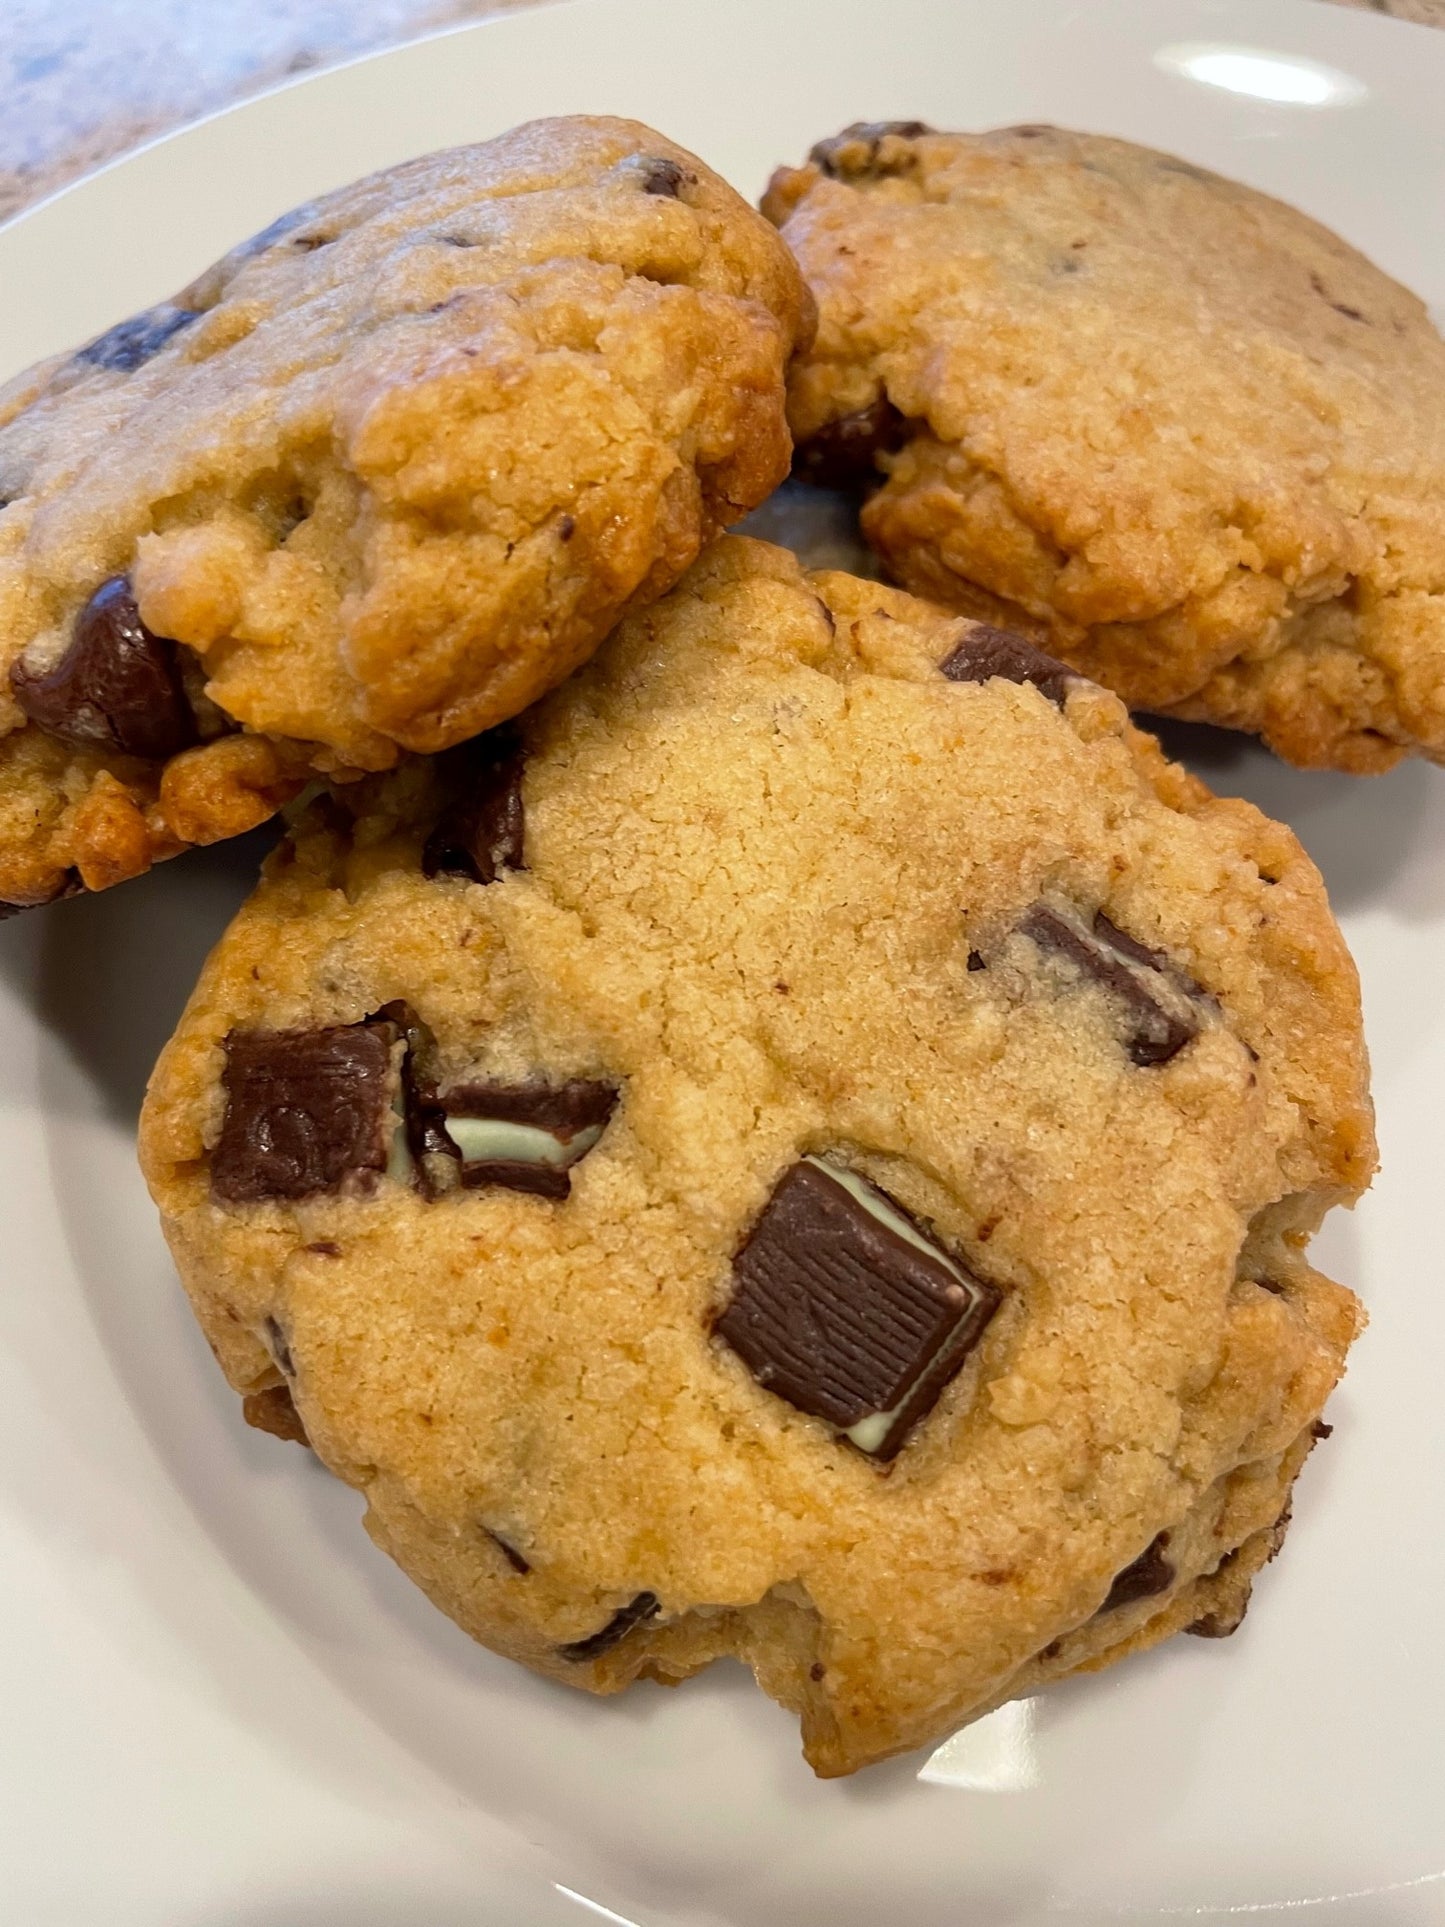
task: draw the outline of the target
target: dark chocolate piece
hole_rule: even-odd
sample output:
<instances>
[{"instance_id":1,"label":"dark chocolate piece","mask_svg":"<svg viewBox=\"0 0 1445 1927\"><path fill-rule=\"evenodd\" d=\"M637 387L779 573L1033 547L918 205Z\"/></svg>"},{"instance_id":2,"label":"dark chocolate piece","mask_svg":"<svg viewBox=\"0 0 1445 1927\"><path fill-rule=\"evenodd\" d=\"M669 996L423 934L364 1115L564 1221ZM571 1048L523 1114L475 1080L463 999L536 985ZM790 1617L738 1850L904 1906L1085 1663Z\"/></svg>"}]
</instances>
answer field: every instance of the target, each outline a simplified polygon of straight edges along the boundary
<instances>
[{"instance_id":1,"label":"dark chocolate piece","mask_svg":"<svg viewBox=\"0 0 1445 1927\"><path fill-rule=\"evenodd\" d=\"M1167 952L1147 946L1118 927L1100 910L1095 915L1093 922L1094 933L1102 943L1127 959L1155 971L1168 970L1170 962Z\"/></svg>"},{"instance_id":2,"label":"dark chocolate piece","mask_svg":"<svg viewBox=\"0 0 1445 1927\"><path fill-rule=\"evenodd\" d=\"M434 1034L408 1002L395 1000L381 1007L369 1021L393 1025L406 1044L401 1083L402 1114L407 1146L415 1167L414 1182L425 1197L435 1197L454 1183L457 1150L446 1130L444 1109L437 1095L437 1048Z\"/></svg>"},{"instance_id":3,"label":"dark chocolate piece","mask_svg":"<svg viewBox=\"0 0 1445 1927\"><path fill-rule=\"evenodd\" d=\"M278 1438L308 1446L310 1442L289 1389L278 1385L263 1392L245 1395L242 1402L243 1415L247 1424Z\"/></svg>"},{"instance_id":4,"label":"dark chocolate piece","mask_svg":"<svg viewBox=\"0 0 1445 1927\"><path fill-rule=\"evenodd\" d=\"M874 476L879 455L895 452L908 438L908 423L901 413L882 392L870 405L822 426L794 450L793 474L818 487L845 488Z\"/></svg>"},{"instance_id":5,"label":"dark chocolate piece","mask_svg":"<svg viewBox=\"0 0 1445 1927\"><path fill-rule=\"evenodd\" d=\"M1166 1591L1174 1582L1176 1575L1174 1566L1164 1555L1170 1541L1170 1534L1166 1531L1158 1534L1135 1560L1117 1574L1104 1601L1097 1611L1107 1613Z\"/></svg>"},{"instance_id":6,"label":"dark chocolate piece","mask_svg":"<svg viewBox=\"0 0 1445 1927\"><path fill-rule=\"evenodd\" d=\"M179 308L169 304L161 305L120 322L78 351L76 360L110 371L125 373L133 372L153 357L172 337L199 318L199 311Z\"/></svg>"},{"instance_id":7,"label":"dark chocolate piece","mask_svg":"<svg viewBox=\"0 0 1445 1927\"><path fill-rule=\"evenodd\" d=\"M423 848L422 869L429 879L444 873L464 876L480 884L492 884L505 869L524 869L523 850L524 824L522 790L524 752L517 734L505 725L447 753L440 759L442 778L451 799Z\"/></svg>"},{"instance_id":8,"label":"dark chocolate piece","mask_svg":"<svg viewBox=\"0 0 1445 1927\"><path fill-rule=\"evenodd\" d=\"M530 1574L532 1568L529 1562L508 1542L499 1534L490 1528L483 1526L482 1530L503 1555L513 1571L520 1575Z\"/></svg>"},{"instance_id":9,"label":"dark chocolate piece","mask_svg":"<svg viewBox=\"0 0 1445 1927\"><path fill-rule=\"evenodd\" d=\"M961 683L982 683L997 678L1037 687L1046 698L1062 709L1070 686L1079 679L1071 668L1041 651L1021 635L988 624L975 623L940 666L941 672L950 681Z\"/></svg>"},{"instance_id":10,"label":"dark chocolate piece","mask_svg":"<svg viewBox=\"0 0 1445 1927\"><path fill-rule=\"evenodd\" d=\"M619 1099L617 1087L601 1080L574 1079L555 1085L536 1080L514 1085L480 1081L455 1086L445 1091L442 1100L447 1116L481 1119L519 1124L548 1131L565 1142L585 1130L606 1125Z\"/></svg>"},{"instance_id":11,"label":"dark chocolate piece","mask_svg":"<svg viewBox=\"0 0 1445 1927\"><path fill-rule=\"evenodd\" d=\"M643 163L643 192L650 195L672 198L680 198L681 189L691 178L685 169L677 162L667 157L647 157Z\"/></svg>"},{"instance_id":12,"label":"dark chocolate piece","mask_svg":"<svg viewBox=\"0 0 1445 1927\"><path fill-rule=\"evenodd\" d=\"M396 1119L391 1100L391 1063L396 1027L368 1020L360 1024L307 1031L233 1031L226 1040L226 1112L211 1162L211 1192L219 1202L231 1204L300 1198L374 1180L386 1168Z\"/></svg>"},{"instance_id":13,"label":"dark chocolate piece","mask_svg":"<svg viewBox=\"0 0 1445 1927\"><path fill-rule=\"evenodd\" d=\"M21 657L10 668L10 683L18 705L31 721L60 739L86 745L99 745L153 760L164 760L199 741L196 720L186 697L175 642L155 636L141 620L126 576L110 578L95 592L76 618L69 647L51 669L31 672Z\"/></svg>"},{"instance_id":14,"label":"dark chocolate piece","mask_svg":"<svg viewBox=\"0 0 1445 1927\"><path fill-rule=\"evenodd\" d=\"M877 178L910 170L916 159L911 153L884 161L880 152L883 142L890 138L910 141L934 131L920 120L852 123L837 135L819 142L810 149L809 158L828 177L849 180Z\"/></svg>"},{"instance_id":15,"label":"dark chocolate piece","mask_svg":"<svg viewBox=\"0 0 1445 1927\"><path fill-rule=\"evenodd\" d=\"M461 1157L460 1182L468 1188L502 1186L553 1199L564 1199L570 1194L570 1167L590 1150L615 1109L619 1095L616 1086L597 1080L574 1079L555 1086L537 1080L515 1085L477 1081L447 1090L439 1100L446 1127L465 1120L517 1125L544 1132L556 1140L564 1155L556 1159L521 1157L467 1157L464 1135L448 1128L448 1143L454 1156Z\"/></svg>"},{"instance_id":16,"label":"dark chocolate piece","mask_svg":"<svg viewBox=\"0 0 1445 1927\"><path fill-rule=\"evenodd\" d=\"M615 1613L603 1627L588 1637L562 1645L556 1649L560 1658L577 1663L591 1661L613 1648L636 1626L656 1616L660 1603L656 1595L649 1591L643 1591Z\"/></svg>"},{"instance_id":17,"label":"dark chocolate piece","mask_svg":"<svg viewBox=\"0 0 1445 1927\"><path fill-rule=\"evenodd\" d=\"M1334 1429L1333 1425L1321 1420L1315 1420L1312 1425L1311 1430L1313 1439L1318 1442L1322 1442L1332 1437Z\"/></svg>"},{"instance_id":18,"label":"dark chocolate piece","mask_svg":"<svg viewBox=\"0 0 1445 1927\"><path fill-rule=\"evenodd\" d=\"M464 1162L461 1167L460 1182L464 1188L477 1189L492 1187L506 1188L559 1201L570 1196L571 1181L567 1167L515 1159L489 1159Z\"/></svg>"},{"instance_id":19,"label":"dark chocolate piece","mask_svg":"<svg viewBox=\"0 0 1445 1927\"><path fill-rule=\"evenodd\" d=\"M1043 952L1059 959L1084 978L1100 985L1116 1000L1124 1020L1123 1044L1133 1062L1142 1067L1165 1064L1198 1035L1200 1024L1190 1002L1199 989L1150 960L1158 955L1131 939L1117 945L1107 933L1116 928L1105 918L1096 919L1093 935L1042 902L1026 912L1017 928Z\"/></svg>"},{"instance_id":20,"label":"dark chocolate piece","mask_svg":"<svg viewBox=\"0 0 1445 1927\"><path fill-rule=\"evenodd\" d=\"M715 1331L740 1357L758 1383L804 1412L822 1418L877 1461L891 1460L978 1342L1002 1297L995 1288L971 1276L882 1192L856 1175L809 1157L786 1172L734 1259L735 1294L715 1323Z\"/></svg>"}]
</instances>

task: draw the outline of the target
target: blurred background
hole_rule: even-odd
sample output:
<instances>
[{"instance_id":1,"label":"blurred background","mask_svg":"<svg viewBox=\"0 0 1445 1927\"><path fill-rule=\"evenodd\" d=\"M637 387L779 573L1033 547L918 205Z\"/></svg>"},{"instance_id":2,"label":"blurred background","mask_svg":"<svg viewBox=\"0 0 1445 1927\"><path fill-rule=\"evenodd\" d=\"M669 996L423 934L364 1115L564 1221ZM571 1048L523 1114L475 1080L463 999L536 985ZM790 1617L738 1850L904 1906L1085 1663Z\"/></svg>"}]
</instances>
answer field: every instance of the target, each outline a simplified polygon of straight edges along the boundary
<instances>
[{"instance_id":1,"label":"blurred background","mask_svg":"<svg viewBox=\"0 0 1445 1927\"><path fill-rule=\"evenodd\" d=\"M295 74L468 19L546 0L0 0L0 218L147 137ZM1328 0L1419 22L1445 26L1445 0Z\"/></svg>"}]
</instances>

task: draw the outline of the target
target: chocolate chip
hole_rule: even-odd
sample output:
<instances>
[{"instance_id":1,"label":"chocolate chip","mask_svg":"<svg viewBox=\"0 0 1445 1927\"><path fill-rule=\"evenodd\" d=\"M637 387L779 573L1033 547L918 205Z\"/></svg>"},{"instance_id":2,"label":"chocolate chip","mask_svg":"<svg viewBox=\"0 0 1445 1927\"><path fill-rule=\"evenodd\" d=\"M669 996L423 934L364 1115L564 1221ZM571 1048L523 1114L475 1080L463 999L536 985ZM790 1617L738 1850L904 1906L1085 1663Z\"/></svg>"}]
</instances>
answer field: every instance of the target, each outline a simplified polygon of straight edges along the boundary
<instances>
[{"instance_id":1,"label":"chocolate chip","mask_svg":"<svg viewBox=\"0 0 1445 1927\"><path fill-rule=\"evenodd\" d=\"M484 1526L482 1529L488 1539L499 1549L514 1572L523 1575L529 1574L533 1568L523 1555L494 1530Z\"/></svg>"},{"instance_id":2,"label":"chocolate chip","mask_svg":"<svg viewBox=\"0 0 1445 1927\"><path fill-rule=\"evenodd\" d=\"M397 999L381 1007L369 1021L391 1025L405 1042L400 1095L406 1145L413 1167L409 1174L424 1197L433 1198L455 1184L457 1151L445 1128L445 1116L437 1094L438 1052L434 1035L409 1003Z\"/></svg>"},{"instance_id":3,"label":"chocolate chip","mask_svg":"<svg viewBox=\"0 0 1445 1927\"><path fill-rule=\"evenodd\" d=\"M563 514L559 520L557 529L558 539L563 543L570 542L575 533L576 525L574 517L569 514Z\"/></svg>"},{"instance_id":4,"label":"chocolate chip","mask_svg":"<svg viewBox=\"0 0 1445 1927\"><path fill-rule=\"evenodd\" d=\"M1158 1534L1139 1557L1117 1574L1103 1603L1098 1610L1100 1614L1111 1612L1132 1603L1165 1592L1174 1582L1176 1575L1174 1566L1164 1555L1170 1541L1170 1534L1166 1531Z\"/></svg>"},{"instance_id":5,"label":"chocolate chip","mask_svg":"<svg viewBox=\"0 0 1445 1927\"><path fill-rule=\"evenodd\" d=\"M242 1403L243 1415L247 1424L278 1438L308 1446L310 1442L303 1423L297 1411L289 1387L277 1386L259 1393L244 1395Z\"/></svg>"},{"instance_id":6,"label":"chocolate chip","mask_svg":"<svg viewBox=\"0 0 1445 1927\"><path fill-rule=\"evenodd\" d=\"M907 171L915 165L916 157L910 153L891 155L886 161L880 152L885 140L911 141L935 131L920 120L852 123L838 135L814 144L808 158L831 178L846 179L878 178Z\"/></svg>"},{"instance_id":7,"label":"chocolate chip","mask_svg":"<svg viewBox=\"0 0 1445 1927\"><path fill-rule=\"evenodd\" d=\"M441 757L441 778L449 800L423 849L422 873L430 879L442 874L462 875L479 884L492 884L504 870L524 868L523 853L524 822L522 788L524 752L516 733L504 725Z\"/></svg>"},{"instance_id":8,"label":"chocolate chip","mask_svg":"<svg viewBox=\"0 0 1445 1927\"><path fill-rule=\"evenodd\" d=\"M810 1665L809 1672L809 1677L814 1683L821 1681L826 1676L826 1666L821 1662L815 1662Z\"/></svg>"},{"instance_id":9,"label":"chocolate chip","mask_svg":"<svg viewBox=\"0 0 1445 1927\"><path fill-rule=\"evenodd\" d=\"M983 683L996 678L1036 686L1045 697L1062 709L1070 686L1081 680L1072 669L1041 651L1021 635L988 624L972 623L959 643L940 665L942 675L956 683Z\"/></svg>"},{"instance_id":10,"label":"chocolate chip","mask_svg":"<svg viewBox=\"0 0 1445 1927\"><path fill-rule=\"evenodd\" d=\"M975 1347L1001 1299L999 1291L973 1277L940 1247L887 1195L851 1171L809 1156L786 1172L734 1258L735 1293L715 1324L716 1333L740 1357L760 1386L834 1427L861 1450L879 1461L891 1460Z\"/></svg>"},{"instance_id":11,"label":"chocolate chip","mask_svg":"<svg viewBox=\"0 0 1445 1927\"><path fill-rule=\"evenodd\" d=\"M554 1085L536 1079L513 1085L491 1082L474 1082L452 1087L439 1098L445 1130L453 1155L460 1160L460 1182L467 1187L501 1186L555 1199L569 1196L570 1170L598 1141L619 1100L616 1086L599 1080L577 1079Z\"/></svg>"},{"instance_id":12,"label":"chocolate chip","mask_svg":"<svg viewBox=\"0 0 1445 1927\"><path fill-rule=\"evenodd\" d=\"M227 1205L301 1198L346 1187L368 1187L387 1167L396 1120L392 1104L392 1055L397 1033L392 1024L371 1022L314 1030L232 1032L225 1041L225 1116L211 1162L211 1195Z\"/></svg>"},{"instance_id":13,"label":"chocolate chip","mask_svg":"<svg viewBox=\"0 0 1445 1927\"><path fill-rule=\"evenodd\" d=\"M1057 1657L1062 1648L1062 1639L1054 1638L1038 1654L1039 1661L1047 1663Z\"/></svg>"},{"instance_id":14,"label":"chocolate chip","mask_svg":"<svg viewBox=\"0 0 1445 1927\"><path fill-rule=\"evenodd\" d=\"M566 1199L570 1194L570 1177L566 1170L555 1166L516 1159L471 1159L461 1165L460 1183L468 1189L505 1188L558 1201Z\"/></svg>"},{"instance_id":15,"label":"chocolate chip","mask_svg":"<svg viewBox=\"0 0 1445 1927\"><path fill-rule=\"evenodd\" d=\"M22 657L11 666L9 682L22 713L47 732L69 742L107 747L147 759L164 760L198 741L196 720L186 696L175 642L155 636L142 622L126 576L109 578L91 597L76 617L68 649L49 670L28 670Z\"/></svg>"},{"instance_id":16,"label":"chocolate chip","mask_svg":"<svg viewBox=\"0 0 1445 1927\"><path fill-rule=\"evenodd\" d=\"M1192 981L1165 968L1164 953L1151 951L1120 931L1106 918L1096 919L1092 934L1056 910L1041 902L1028 911L1018 925L1019 931L1047 955L1059 960L1069 972L1101 986L1113 998L1123 1020L1122 1042L1132 1061L1142 1067L1165 1064L1198 1034L1200 1025L1191 1000L1204 995Z\"/></svg>"},{"instance_id":17,"label":"chocolate chip","mask_svg":"<svg viewBox=\"0 0 1445 1927\"><path fill-rule=\"evenodd\" d=\"M845 488L873 475L879 455L894 452L904 444L909 429L905 418L883 393L866 407L821 427L794 451L793 474L818 487Z\"/></svg>"},{"instance_id":18,"label":"chocolate chip","mask_svg":"<svg viewBox=\"0 0 1445 1927\"><path fill-rule=\"evenodd\" d=\"M170 304L163 304L115 325L78 351L76 360L110 371L126 373L133 372L149 360L179 332L199 318L199 310L182 309Z\"/></svg>"},{"instance_id":19,"label":"chocolate chip","mask_svg":"<svg viewBox=\"0 0 1445 1927\"><path fill-rule=\"evenodd\" d=\"M579 1663L593 1660L615 1647L635 1627L655 1617L659 1610L659 1600L653 1592L643 1591L623 1607L597 1632L588 1637L557 1647L558 1656L566 1660Z\"/></svg>"},{"instance_id":20,"label":"chocolate chip","mask_svg":"<svg viewBox=\"0 0 1445 1927\"><path fill-rule=\"evenodd\" d=\"M1333 1435L1334 1426L1321 1420L1316 1420L1312 1425L1311 1430L1313 1439L1320 1442L1327 1440Z\"/></svg>"},{"instance_id":21,"label":"chocolate chip","mask_svg":"<svg viewBox=\"0 0 1445 1927\"><path fill-rule=\"evenodd\" d=\"M679 198L682 187L692 178L685 169L674 160L664 157L646 157L642 163L643 183L643 192L650 195L674 198Z\"/></svg>"},{"instance_id":22,"label":"chocolate chip","mask_svg":"<svg viewBox=\"0 0 1445 1927\"><path fill-rule=\"evenodd\" d=\"M315 1241L304 1246L307 1253L332 1259L339 1258L342 1254L342 1247L333 1241Z\"/></svg>"},{"instance_id":23,"label":"chocolate chip","mask_svg":"<svg viewBox=\"0 0 1445 1927\"><path fill-rule=\"evenodd\" d=\"M987 964L981 953L976 950L970 950L967 959L967 969L970 974L986 970Z\"/></svg>"}]
</instances>

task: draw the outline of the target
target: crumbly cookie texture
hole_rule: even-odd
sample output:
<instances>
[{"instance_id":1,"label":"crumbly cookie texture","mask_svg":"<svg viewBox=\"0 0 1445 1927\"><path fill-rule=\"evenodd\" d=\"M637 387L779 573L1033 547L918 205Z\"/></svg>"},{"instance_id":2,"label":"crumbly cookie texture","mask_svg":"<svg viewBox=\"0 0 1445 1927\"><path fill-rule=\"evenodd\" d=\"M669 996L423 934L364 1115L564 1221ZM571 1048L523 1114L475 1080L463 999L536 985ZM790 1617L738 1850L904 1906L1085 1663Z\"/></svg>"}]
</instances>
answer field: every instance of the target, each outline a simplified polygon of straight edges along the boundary
<instances>
[{"instance_id":1,"label":"crumbly cookie texture","mask_svg":"<svg viewBox=\"0 0 1445 1927\"><path fill-rule=\"evenodd\" d=\"M894 575L913 589L969 613L1012 610L1039 625L1048 647L1143 708L1256 732L1290 762L1370 773L1413 753L1445 761L1445 347L1420 302L1327 230L1281 203L1180 160L1123 142L1034 125L975 135L931 132L915 122L858 126L815 147L808 165L778 171L762 204L797 254L820 305L819 335L792 375L789 410L804 473L885 477L863 510L865 532Z\"/></svg>"},{"instance_id":2,"label":"crumbly cookie texture","mask_svg":"<svg viewBox=\"0 0 1445 1927\"><path fill-rule=\"evenodd\" d=\"M622 615L670 588L710 538L764 498L788 470L783 365L812 332L813 307L790 255L770 226L692 155L634 121L578 118L533 122L491 142L420 158L300 208L233 252L174 299L0 389L0 875L0 902L28 903L117 880L184 845L233 834L296 793L307 773L384 769L405 749L434 751L499 723L574 670Z\"/></svg>"},{"instance_id":3,"label":"crumbly cookie texture","mask_svg":"<svg viewBox=\"0 0 1445 1927\"><path fill-rule=\"evenodd\" d=\"M544 1674L602 1693L735 1654L801 1719L807 1759L828 1776L931 1741L1000 1700L1188 1626L1219 1632L1238 1620L1362 1311L1302 1255L1323 1211L1364 1187L1374 1159L1356 979L1316 872L1290 832L1171 766L1113 698L1012 637L758 543L726 537L668 598L624 623L588 667L496 741L356 785L304 815L215 952L153 1080L142 1124L142 1160L195 1311L255 1424L308 1441L367 1500L369 1532L469 1633Z\"/></svg>"}]
</instances>

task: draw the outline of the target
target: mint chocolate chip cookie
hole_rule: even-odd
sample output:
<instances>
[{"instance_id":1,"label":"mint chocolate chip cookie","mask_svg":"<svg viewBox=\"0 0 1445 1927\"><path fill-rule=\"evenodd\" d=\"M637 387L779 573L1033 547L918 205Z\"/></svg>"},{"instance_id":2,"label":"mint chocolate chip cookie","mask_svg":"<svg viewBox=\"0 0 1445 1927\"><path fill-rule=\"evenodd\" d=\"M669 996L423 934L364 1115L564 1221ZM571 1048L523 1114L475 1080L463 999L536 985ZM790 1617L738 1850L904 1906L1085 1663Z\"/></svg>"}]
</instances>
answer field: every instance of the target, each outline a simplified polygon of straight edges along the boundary
<instances>
[{"instance_id":1,"label":"mint chocolate chip cookie","mask_svg":"<svg viewBox=\"0 0 1445 1927\"><path fill-rule=\"evenodd\" d=\"M805 166L778 170L763 204L799 258L820 307L819 333L790 376L790 414L803 476L870 487L862 528L890 571L910 588L971 614L1024 622L1049 649L1140 707L1255 732L1291 762L1369 772L1416 753L1445 762L1445 348L1420 301L1319 224L1277 201L1186 162L1121 141L1032 125L964 135L906 122L856 126L815 146Z\"/></svg>"},{"instance_id":2,"label":"mint chocolate chip cookie","mask_svg":"<svg viewBox=\"0 0 1445 1927\"><path fill-rule=\"evenodd\" d=\"M300 790L309 775L383 770L404 750L437 751L503 722L581 663L623 613L664 593L710 538L764 498L788 469L783 367L812 329L812 305L788 251L768 224L693 156L630 120L572 118L532 123L496 140L411 161L297 210L233 252L174 299L0 389L0 903L18 906L117 881L182 848L247 829Z\"/></svg>"},{"instance_id":3,"label":"mint chocolate chip cookie","mask_svg":"<svg viewBox=\"0 0 1445 1927\"><path fill-rule=\"evenodd\" d=\"M1355 977L1316 873L1290 833L1242 802L1216 800L1131 727L1118 700L1014 637L842 574L809 574L781 550L728 537L498 742L347 786L304 812L215 953L154 1078L143 1121L143 1161L195 1312L254 1424L312 1447L367 1498L369 1532L469 1633L545 1675L601 1693L739 1656L801 1721L808 1760L830 1775L933 1740L1003 1699L1188 1628L1219 1635L1237 1623L1362 1314L1352 1294L1310 1270L1304 1246L1327 1207L1364 1187L1374 1159Z\"/></svg>"}]
</instances>

